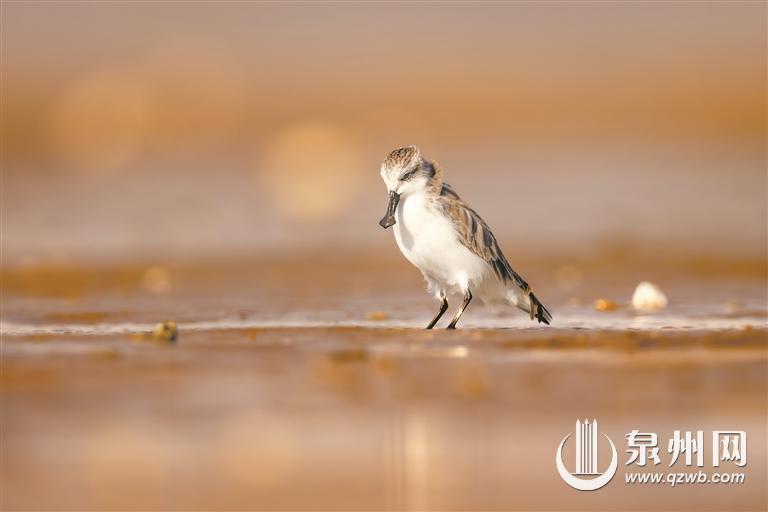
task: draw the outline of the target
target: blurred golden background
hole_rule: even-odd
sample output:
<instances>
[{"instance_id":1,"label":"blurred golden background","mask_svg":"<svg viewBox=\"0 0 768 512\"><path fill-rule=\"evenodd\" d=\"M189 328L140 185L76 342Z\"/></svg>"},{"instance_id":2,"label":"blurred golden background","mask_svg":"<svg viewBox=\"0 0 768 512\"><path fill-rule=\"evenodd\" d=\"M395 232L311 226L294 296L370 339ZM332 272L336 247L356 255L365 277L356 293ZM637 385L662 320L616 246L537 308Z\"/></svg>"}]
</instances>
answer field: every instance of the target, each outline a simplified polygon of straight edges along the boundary
<instances>
[{"instance_id":1,"label":"blurred golden background","mask_svg":"<svg viewBox=\"0 0 768 512\"><path fill-rule=\"evenodd\" d=\"M16 510L565 510L766 510L767 281L766 2L263 3L259 2L1 2L0 7L2 59L2 178L0 292L1 509ZM447 180L490 224L510 260L554 314L552 328L538 328L520 311L488 311L474 301L457 331L421 331L438 307L378 221L386 208L386 191L378 173L380 162L395 147L414 143L442 165ZM658 432L662 453L671 431L734 429L749 432L750 460L745 484L642 488L624 485L620 474L599 493L578 493L560 481L553 460L558 441L588 414L618 443L634 428ZM628 301L640 281L652 281L665 291L663 311L637 311Z\"/></svg>"},{"instance_id":2,"label":"blurred golden background","mask_svg":"<svg viewBox=\"0 0 768 512\"><path fill-rule=\"evenodd\" d=\"M764 261L766 242L766 8L763 2L415 4L299 3L2 3L3 140L2 235L4 265L196 257L302 250L329 252L337 248L396 253L390 236L375 225L385 207L385 191L377 172L381 160L392 147L414 143L443 165L447 179L486 218L513 259L517 252L579 254L647 243L650 251Z\"/></svg>"}]
</instances>

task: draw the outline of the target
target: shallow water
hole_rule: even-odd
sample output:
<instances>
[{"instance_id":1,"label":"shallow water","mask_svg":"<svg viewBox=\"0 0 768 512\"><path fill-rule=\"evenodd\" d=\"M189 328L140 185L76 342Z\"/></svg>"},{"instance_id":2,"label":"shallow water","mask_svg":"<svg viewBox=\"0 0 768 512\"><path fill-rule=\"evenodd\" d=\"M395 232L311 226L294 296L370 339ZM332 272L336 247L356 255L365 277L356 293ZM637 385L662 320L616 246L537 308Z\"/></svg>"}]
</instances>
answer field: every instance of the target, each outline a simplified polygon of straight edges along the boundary
<instances>
[{"instance_id":1,"label":"shallow water","mask_svg":"<svg viewBox=\"0 0 768 512\"><path fill-rule=\"evenodd\" d=\"M243 270L246 266L166 270L169 284L160 292L148 290L144 269L90 272L70 270L6 274L2 313L3 505L9 509L210 509L357 510L410 509L754 510L766 507L766 396L768 363L766 309L761 275L736 275L701 281L689 275L673 275L660 283L672 301L667 311L638 315L626 305L641 272L626 272L567 291L543 269L532 267L533 280L556 318L551 328L532 323L524 313L486 310L472 303L457 331L423 331L435 305L424 295L417 276L406 266L328 265L319 273L309 261ZM740 485L628 486L619 475L601 491L581 494L563 484L552 460L560 438L572 431L575 419L594 417L622 451L624 434L635 428L658 432L662 446L675 430L745 429L750 441L746 482ZM149 337L156 321L176 320L180 336L174 344ZM597 312L591 302L599 296L619 302L619 311Z\"/></svg>"}]
</instances>

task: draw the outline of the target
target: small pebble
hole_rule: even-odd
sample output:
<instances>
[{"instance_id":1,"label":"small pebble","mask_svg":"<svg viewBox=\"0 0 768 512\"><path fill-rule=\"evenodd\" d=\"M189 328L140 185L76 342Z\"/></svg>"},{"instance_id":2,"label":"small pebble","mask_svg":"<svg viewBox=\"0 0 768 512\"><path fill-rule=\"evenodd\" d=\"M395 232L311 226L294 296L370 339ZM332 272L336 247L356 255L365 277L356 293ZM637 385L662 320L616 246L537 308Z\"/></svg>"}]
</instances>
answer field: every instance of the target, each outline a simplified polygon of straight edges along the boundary
<instances>
[{"instance_id":1,"label":"small pebble","mask_svg":"<svg viewBox=\"0 0 768 512\"><path fill-rule=\"evenodd\" d=\"M169 321L158 323L153 330L152 337L156 340L168 342L175 342L178 337L178 329L176 323L170 320Z\"/></svg>"},{"instance_id":2,"label":"small pebble","mask_svg":"<svg viewBox=\"0 0 768 512\"><path fill-rule=\"evenodd\" d=\"M637 285L632 297L632 305L636 310L645 312L662 310L667 307L668 303L667 298L660 288L654 284L646 281Z\"/></svg>"},{"instance_id":3,"label":"small pebble","mask_svg":"<svg viewBox=\"0 0 768 512\"><path fill-rule=\"evenodd\" d=\"M374 311L367 313L366 317L368 320L377 321L381 321L386 320L390 318L389 314L383 311Z\"/></svg>"},{"instance_id":4,"label":"small pebble","mask_svg":"<svg viewBox=\"0 0 768 512\"><path fill-rule=\"evenodd\" d=\"M615 302L607 299L598 299L595 303L595 308L597 311L606 312L615 311L619 309L619 305Z\"/></svg>"}]
</instances>

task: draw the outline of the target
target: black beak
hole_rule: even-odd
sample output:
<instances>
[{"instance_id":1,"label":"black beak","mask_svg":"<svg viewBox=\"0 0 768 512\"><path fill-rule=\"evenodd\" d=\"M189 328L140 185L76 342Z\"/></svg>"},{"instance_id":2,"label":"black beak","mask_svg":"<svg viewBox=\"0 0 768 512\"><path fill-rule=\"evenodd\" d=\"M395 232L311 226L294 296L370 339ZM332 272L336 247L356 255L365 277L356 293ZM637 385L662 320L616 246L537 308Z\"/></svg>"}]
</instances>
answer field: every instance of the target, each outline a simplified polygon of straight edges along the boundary
<instances>
[{"instance_id":1,"label":"black beak","mask_svg":"<svg viewBox=\"0 0 768 512\"><path fill-rule=\"evenodd\" d=\"M396 223L395 214L400 198L400 196L397 192L391 191L389 197L389 201L386 214L379 222L379 224L382 228L386 229L390 227Z\"/></svg>"}]
</instances>

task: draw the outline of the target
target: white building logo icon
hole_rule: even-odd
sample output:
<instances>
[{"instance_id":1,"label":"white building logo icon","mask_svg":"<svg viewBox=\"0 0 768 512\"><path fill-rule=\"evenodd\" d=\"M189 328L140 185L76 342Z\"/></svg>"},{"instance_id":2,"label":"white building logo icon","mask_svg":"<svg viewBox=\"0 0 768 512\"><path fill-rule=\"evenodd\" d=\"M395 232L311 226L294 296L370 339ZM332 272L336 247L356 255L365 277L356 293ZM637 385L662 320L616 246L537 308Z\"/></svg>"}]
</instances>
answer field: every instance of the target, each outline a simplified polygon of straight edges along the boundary
<instances>
[{"instance_id":1,"label":"white building logo icon","mask_svg":"<svg viewBox=\"0 0 768 512\"><path fill-rule=\"evenodd\" d=\"M562 460L562 451L568 439L572 434L565 435L556 452L556 466L561 477L569 486L582 491L590 491L598 489L606 485L613 477L617 471L618 461L615 445L607 435L603 434L612 449L611 461L605 472L600 473L598 469L599 457L599 432L596 418L591 424L586 418L583 422L576 420L575 441L575 471L572 473L567 470Z\"/></svg>"}]
</instances>

